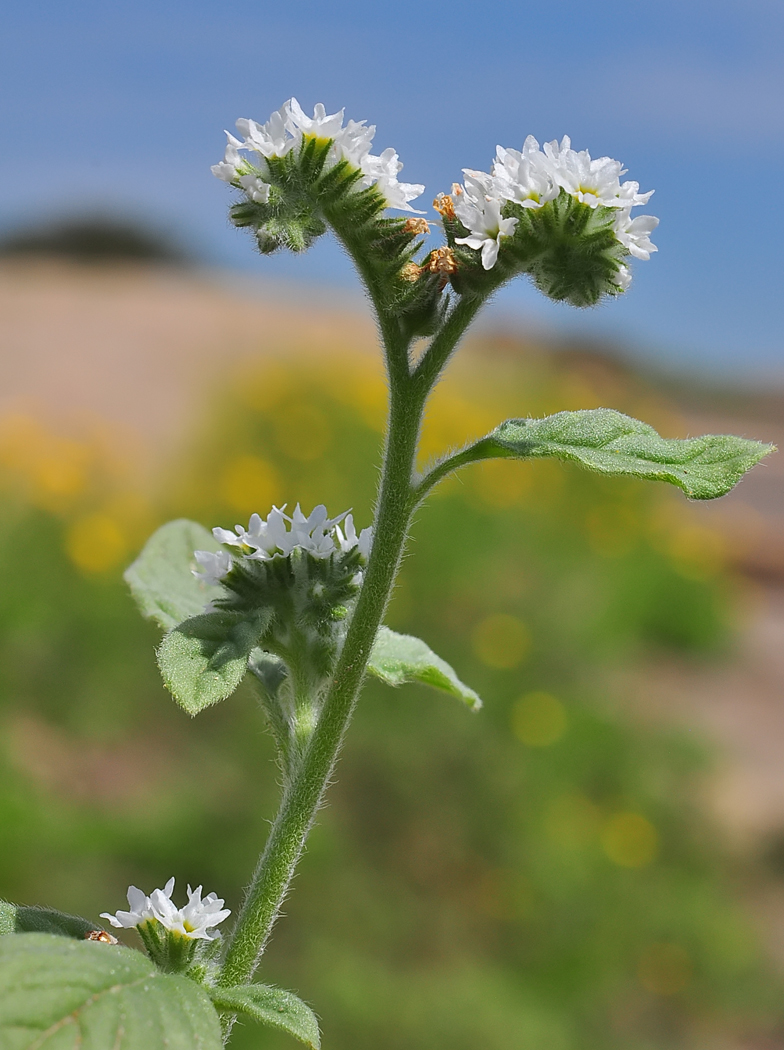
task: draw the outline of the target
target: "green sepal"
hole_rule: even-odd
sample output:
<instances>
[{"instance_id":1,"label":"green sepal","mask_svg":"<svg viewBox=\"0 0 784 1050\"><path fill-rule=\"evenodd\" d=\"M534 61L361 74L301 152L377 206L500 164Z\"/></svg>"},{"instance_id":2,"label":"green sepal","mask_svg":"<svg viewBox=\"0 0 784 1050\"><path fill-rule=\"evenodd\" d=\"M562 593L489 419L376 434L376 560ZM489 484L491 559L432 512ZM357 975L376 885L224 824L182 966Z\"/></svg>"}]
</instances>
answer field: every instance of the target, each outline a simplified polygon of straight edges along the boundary
<instances>
[{"instance_id":1,"label":"green sepal","mask_svg":"<svg viewBox=\"0 0 784 1050\"><path fill-rule=\"evenodd\" d=\"M399 277L397 283L399 287L398 295L389 308L396 315L402 331L407 338L422 337L432 335L443 322L450 303L449 295L444 293L444 283L441 275L431 273L425 268L415 282L408 282Z\"/></svg>"},{"instance_id":2,"label":"green sepal","mask_svg":"<svg viewBox=\"0 0 784 1050\"><path fill-rule=\"evenodd\" d=\"M456 244L456 239L466 237L470 232L457 220L445 222L444 226L458 263L458 271L450 280L461 296L485 298L502 285L518 275L527 274L547 297L578 307L594 306L605 297L619 295L623 291L615 281L620 267L629 253L617 238L615 232L616 209L602 207L590 208L562 189L558 198L536 209L527 209L513 202L506 202L502 213L505 218L517 218L517 224L512 236L502 238L497 261L488 272L482 268L480 251Z\"/></svg>"},{"instance_id":3,"label":"green sepal","mask_svg":"<svg viewBox=\"0 0 784 1050\"><path fill-rule=\"evenodd\" d=\"M367 666L368 673L391 686L399 686L413 682L424 684L448 693L462 700L473 710L480 710L482 702L478 694L460 680L450 665L431 650L422 640L412 636L399 634L382 625L379 630Z\"/></svg>"},{"instance_id":4,"label":"green sepal","mask_svg":"<svg viewBox=\"0 0 784 1050\"><path fill-rule=\"evenodd\" d=\"M664 439L649 425L610 408L556 413L542 419L513 419L505 422L489 435L456 457L460 463L500 457L525 459L548 457L577 462L599 473L662 481L677 485L692 499L713 499L728 493L747 471L773 450L776 446L730 435L710 435L686 439Z\"/></svg>"},{"instance_id":5,"label":"green sepal","mask_svg":"<svg viewBox=\"0 0 784 1050\"><path fill-rule=\"evenodd\" d=\"M235 691L245 674L251 650L258 644L260 634L264 626L263 618L245 619L232 612L215 611L190 618L181 623L165 636L157 652L158 664L167 687L183 709L192 716L209 706L226 698Z\"/></svg>"},{"instance_id":6,"label":"green sepal","mask_svg":"<svg viewBox=\"0 0 784 1050\"><path fill-rule=\"evenodd\" d=\"M539 209L526 209L513 205L510 213L518 217L518 224L510 241L509 254L518 261L520 267L531 275L537 288L551 299L579 307L593 306L605 297L622 294L615 279L623 259L628 255L628 251L618 240L615 234L616 209L601 207L592 208L562 190L559 197Z\"/></svg>"},{"instance_id":7,"label":"green sepal","mask_svg":"<svg viewBox=\"0 0 784 1050\"><path fill-rule=\"evenodd\" d=\"M306 183L314 183L321 174L330 151L333 140L309 134L304 134L297 156L297 170L300 177L304 179Z\"/></svg>"},{"instance_id":8,"label":"green sepal","mask_svg":"<svg viewBox=\"0 0 784 1050\"><path fill-rule=\"evenodd\" d=\"M0 935L28 933L36 932L45 933L82 940L90 933L102 929L89 920L45 907L16 905L0 900Z\"/></svg>"},{"instance_id":9,"label":"green sepal","mask_svg":"<svg viewBox=\"0 0 784 1050\"><path fill-rule=\"evenodd\" d=\"M5 1050L69 1050L76 1047L97 1050L221 1050L222 1044L219 1018L204 988L187 978L161 973L146 956L129 948L90 941L78 941L40 933L29 933L0 939L0 1046Z\"/></svg>"},{"instance_id":10,"label":"green sepal","mask_svg":"<svg viewBox=\"0 0 784 1050\"><path fill-rule=\"evenodd\" d=\"M315 1014L302 1000L292 993L272 986L257 984L232 986L225 988L218 987L208 989L214 1005L219 1010L229 1013L241 1013L266 1025L286 1032L313 1050L320 1050L320 1036L318 1024Z\"/></svg>"},{"instance_id":11,"label":"green sepal","mask_svg":"<svg viewBox=\"0 0 784 1050\"><path fill-rule=\"evenodd\" d=\"M189 937L175 930L169 930L155 918L137 924L136 930L149 956L159 969L168 973L188 973L198 961L199 949L204 942L200 939Z\"/></svg>"},{"instance_id":12,"label":"green sepal","mask_svg":"<svg viewBox=\"0 0 784 1050\"><path fill-rule=\"evenodd\" d=\"M205 606L223 593L220 587L208 585L194 576L192 570L199 569L194 557L194 550L218 551L221 546L207 529L197 523L184 519L178 519L169 522L158 529L148 540L139 556L125 572L124 577L143 615L153 620L166 630L204 611Z\"/></svg>"}]
</instances>

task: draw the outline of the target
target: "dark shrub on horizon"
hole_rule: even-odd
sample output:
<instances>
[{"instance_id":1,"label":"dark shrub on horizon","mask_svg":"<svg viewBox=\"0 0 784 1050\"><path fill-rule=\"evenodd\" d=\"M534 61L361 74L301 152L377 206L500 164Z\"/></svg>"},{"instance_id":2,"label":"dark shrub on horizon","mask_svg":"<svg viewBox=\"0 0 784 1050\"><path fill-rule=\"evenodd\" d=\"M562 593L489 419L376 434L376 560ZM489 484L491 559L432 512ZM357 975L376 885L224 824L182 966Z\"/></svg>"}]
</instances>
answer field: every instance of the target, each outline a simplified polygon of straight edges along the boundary
<instances>
[{"instance_id":1,"label":"dark shrub on horizon","mask_svg":"<svg viewBox=\"0 0 784 1050\"><path fill-rule=\"evenodd\" d=\"M164 235L132 220L117 220L108 216L86 215L52 221L10 232L0 237L0 256L52 256L68 258L85 263L112 261L129 261L156 262L182 266L193 262L189 252Z\"/></svg>"}]
</instances>

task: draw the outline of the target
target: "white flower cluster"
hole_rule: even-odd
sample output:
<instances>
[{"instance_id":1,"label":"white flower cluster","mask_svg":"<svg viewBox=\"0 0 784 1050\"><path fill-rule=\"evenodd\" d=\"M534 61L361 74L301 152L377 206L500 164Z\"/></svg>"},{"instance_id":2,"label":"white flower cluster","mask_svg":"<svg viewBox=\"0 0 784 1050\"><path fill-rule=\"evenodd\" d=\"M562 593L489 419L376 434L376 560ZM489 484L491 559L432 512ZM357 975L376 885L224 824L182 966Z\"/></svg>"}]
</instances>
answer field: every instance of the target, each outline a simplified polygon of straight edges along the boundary
<instances>
[{"instance_id":1,"label":"white flower cluster","mask_svg":"<svg viewBox=\"0 0 784 1050\"><path fill-rule=\"evenodd\" d=\"M526 208L538 209L556 198L564 190L582 203L593 209L600 206L617 209L615 228L617 238L635 258L648 259L656 249L649 239L659 220L652 216L631 217L631 209L648 201L653 192L640 193L638 182L620 180L625 171L619 162L608 157L592 159L587 151L573 151L569 137L547 143L542 151L534 136L528 136L521 151L498 146L492 174L466 169L464 186L454 203L455 214L470 231L470 235L456 242L481 251L483 268L490 269L495 264L502 238L511 236L518 222L517 218L501 219L501 210L507 200ZM628 268L622 267L616 278L620 286L626 288L631 278Z\"/></svg>"},{"instance_id":2,"label":"white flower cluster","mask_svg":"<svg viewBox=\"0 0 784 1050\"><path fill-rule=\"evenodd\" d=\"M292 516L284 514L285 508L273 508L266 520L255 513L251 516L247 530L239 524L233 531L217 527L213 529L213 535L221 543L240 548L240 556L250 560L267 561L279 556L287 556L295 549L302 549L317 558L327 558L336 552L344 553L356 549L365 560L369 554L373 530L366 528L357 535L351 513L345 512L333 519L328 519L325 505L318 505L307 518L297 504ZM217 584L232 569L232 555L225 551L212 552L196 551L194 555L202 571L194 570L194 575L208 584Z\"/></svg>"},{"instance_id":3,"label":"white flower cluster","mask_svg":"<svg viewBox=\"0 0 784 1050\"><path fill-rule=\"evenodd\" d=\"M127 897L130 911L119 911L114 915L102 913L101 917L106 918L115 928L133 928L149 920L157 920L168 930L192 939L215 940L219 934L212 928L224 921L231 913L229 909L223 909L224 901L211 892L202 899L200 886L195 890L187 888L188 902L183 908L178 909L171 899L176 879L172 878L166 884L164 889L155 889L149 897L133 885L128 888Z\"/></svg>"},{"instance_id":4,"label":"white flower cluster","mask_svg":"<svg viewBox=\"0 0 784 1050\"><path fill-rule=\"evenodd\" d=\"M241 140L226 131L228 141L223 162L212 166L211 171L221 180L241 186L252 200L265 204L269 197L270 185L250 170L239 150L251 151L264 161L274 157L283 157L309 137L333 140L324 170L344 159L364 173L358 187L365 188L375 184L386 200L388 208L415 212L409 202L424 193L424 185L399 182L397 176L403 166L393 148L387 148L378 157L369 153L376 127L351 120L343 127L344 110L328 116L322 103L316 104L312 118L307 116L295 98L291 98L262 125L243 117L235 123Z\"/></svg>"}]
</instances>

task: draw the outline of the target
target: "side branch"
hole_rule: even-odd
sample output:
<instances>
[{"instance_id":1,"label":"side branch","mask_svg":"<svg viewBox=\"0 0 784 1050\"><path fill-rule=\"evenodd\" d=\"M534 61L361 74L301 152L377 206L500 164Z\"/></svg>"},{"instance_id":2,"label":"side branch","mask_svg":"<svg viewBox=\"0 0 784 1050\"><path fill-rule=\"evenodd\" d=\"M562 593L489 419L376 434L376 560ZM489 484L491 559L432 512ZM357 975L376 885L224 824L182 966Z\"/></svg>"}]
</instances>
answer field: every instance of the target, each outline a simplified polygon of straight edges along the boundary
<instances>
[{"instance_id":1,"label":"side branch","mask_svg":"<svg viewBox=\"0 0 784 1050\"><path fill-rule=\"evenodd\" d=\"M442 480L461 467L476 462L493 457L497 457L497 453L492 452L492 442L486 437L436 462L428 471L414 479L414 488L418 504Z\"/></svg>"},{"instance_id":2,"label":"side branch","mask_svg":"<svg viewBox=\"0 0 784 1050\"><path fill-rule=\"evenodd\" d=\"M427 392L431 390L468 327L486 300L481 297L461 298L449 313L440 330L434 337L413 372L412 377L419 387Z\"/></svg>"}]
</instances>

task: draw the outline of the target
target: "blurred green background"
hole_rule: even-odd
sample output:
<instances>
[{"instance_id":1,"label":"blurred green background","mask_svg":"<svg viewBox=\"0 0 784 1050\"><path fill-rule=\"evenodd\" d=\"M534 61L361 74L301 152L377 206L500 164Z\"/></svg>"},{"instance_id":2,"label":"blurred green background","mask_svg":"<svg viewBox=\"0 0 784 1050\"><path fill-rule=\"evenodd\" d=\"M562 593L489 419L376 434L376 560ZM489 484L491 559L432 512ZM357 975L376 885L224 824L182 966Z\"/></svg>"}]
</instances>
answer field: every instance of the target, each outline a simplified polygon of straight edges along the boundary
<instances>
[{"instance_id":1,"label":"blurred green background","mask_svg":"<svg viewBox=\"0 0 784 1050\"><path fill-rule=\"evenodd\" d=\"M330 792L259 977L289 987L311 1002L322 1019L325 1048L392 1050L585 1050L776 1046L783 987L742 898L755 862L727 848L697 798L712 754L691 735L637 718L618 691L615 669L672 657L697 663L726 660L738 594L721 536L696 519L678 493L651 485L597 478L568 465L488 463L444 484L420 513L388 623L426 639L486 701L479 715L423 688L367 686ZM277 803L278 785L273 749L250 686L191 722L160 685L153 652L159 634L137 614L120 574L151 530L175 515L228 526L276 503L352 507L359 527L370 522L386 398L376 357L348 342L229 366L185 444L169 453L155 486L135 485L106 442L63 436L30 415L7 413L0 423L0 647L0 895L88 915L122 907L129 882L150 890L171 876L218 892L235 911ZM507 416L609 404L665 428L675 424L667 400L643 380L590 356L536 353L510 338L483 338L465 351L431 405L423 445L425 456L487 430ZM251 1026L236 1029L236 1047L283 1048L287 1039Z\"/></svg>"}]
</instances>

